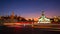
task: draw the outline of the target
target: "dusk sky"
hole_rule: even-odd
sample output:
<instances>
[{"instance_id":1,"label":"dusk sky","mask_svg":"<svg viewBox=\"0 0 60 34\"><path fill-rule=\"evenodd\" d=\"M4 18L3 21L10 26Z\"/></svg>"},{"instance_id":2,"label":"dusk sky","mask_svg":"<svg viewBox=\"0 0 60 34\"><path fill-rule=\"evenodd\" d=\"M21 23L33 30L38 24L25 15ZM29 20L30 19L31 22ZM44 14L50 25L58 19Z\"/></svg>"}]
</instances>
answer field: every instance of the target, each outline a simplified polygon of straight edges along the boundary
<instances>
[{"instance_id":1,"label":"dusk sky","mask_svg":"<svg viewBox=\"0 0 60 34\"><path fill-rule=\"evenodd\" d=\"M41 16L41 12L44 11L45 11L45 15L50 17L55 16L60 16L60 0L0 0L0 15L6 15L6 14L10 15L12 12L13 10L14 12L14 13L18 15L19 16L21 16L27 18L37 18Z\"/></svg>"}]
</instances>

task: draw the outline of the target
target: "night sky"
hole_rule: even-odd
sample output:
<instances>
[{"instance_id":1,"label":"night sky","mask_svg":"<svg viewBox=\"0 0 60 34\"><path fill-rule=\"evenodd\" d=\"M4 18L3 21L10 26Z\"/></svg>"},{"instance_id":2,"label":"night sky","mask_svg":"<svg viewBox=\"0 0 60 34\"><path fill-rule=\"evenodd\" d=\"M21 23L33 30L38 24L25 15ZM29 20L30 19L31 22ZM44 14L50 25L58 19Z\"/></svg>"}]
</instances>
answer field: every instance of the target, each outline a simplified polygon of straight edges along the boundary
<instances>
[{"instance_id":1,"label":"night sky","mask_svg":"<svg viewBox=\"0 0 60 34\"><path fill-rule=\"evenodd\" d=\"M37 18L41 16L41 12L44 11L45 11L45 15L49 17L56 16L60 16L60 0L0 0L0 15L4 15L4 16L8 14L9 16L12 12L13 10L14 12L14 13L18 15L19 16L21 16L27 18Z\"/></svg>"}]
</instances>

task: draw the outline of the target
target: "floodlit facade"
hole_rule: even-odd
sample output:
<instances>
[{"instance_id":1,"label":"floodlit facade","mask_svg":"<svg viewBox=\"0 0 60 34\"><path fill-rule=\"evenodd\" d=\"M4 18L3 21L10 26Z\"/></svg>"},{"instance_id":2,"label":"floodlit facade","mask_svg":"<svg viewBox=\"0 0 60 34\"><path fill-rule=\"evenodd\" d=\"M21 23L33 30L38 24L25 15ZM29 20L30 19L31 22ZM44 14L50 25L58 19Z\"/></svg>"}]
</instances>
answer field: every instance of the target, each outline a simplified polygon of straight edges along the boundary
<instances>
[{"instance_id":1,"label":"floodlit facade","mask_svg":"<svg viewBox=\"0 0 60 34\"><path fill-rule=\"evenodd\" d=\"M39 17L38 23L51 23L50 20L51 19L46 18L44 14L44 11L42 11L42 15L40 19Z\"/></svg>"}]
</instances>

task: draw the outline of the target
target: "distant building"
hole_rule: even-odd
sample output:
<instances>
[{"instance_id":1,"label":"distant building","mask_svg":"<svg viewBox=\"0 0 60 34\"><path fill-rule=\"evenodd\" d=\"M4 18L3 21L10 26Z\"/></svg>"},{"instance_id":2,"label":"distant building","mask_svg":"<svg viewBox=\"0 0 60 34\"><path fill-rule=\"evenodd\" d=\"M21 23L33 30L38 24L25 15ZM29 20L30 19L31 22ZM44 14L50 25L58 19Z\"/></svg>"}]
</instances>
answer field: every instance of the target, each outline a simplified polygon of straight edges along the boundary
<instances>
[{"instance_id":1,"label":"distant building","mask_svg":"<svg viewBox=\"0 0 60 34\"><path fill-rule=\"evenodd\" d=\"M54 22L58 23L59 22L59 18L56 16L54 16Z\"/></svg>"},{"instance_id":2,"label":"distant building","mask_svg":"<svg viewBox=\"0 0 60 34\"><path fill-rule=\"evenodd\" d=\"M60 16L58 16L59 21L60 20Z\"/></svg>"}]
</instances>

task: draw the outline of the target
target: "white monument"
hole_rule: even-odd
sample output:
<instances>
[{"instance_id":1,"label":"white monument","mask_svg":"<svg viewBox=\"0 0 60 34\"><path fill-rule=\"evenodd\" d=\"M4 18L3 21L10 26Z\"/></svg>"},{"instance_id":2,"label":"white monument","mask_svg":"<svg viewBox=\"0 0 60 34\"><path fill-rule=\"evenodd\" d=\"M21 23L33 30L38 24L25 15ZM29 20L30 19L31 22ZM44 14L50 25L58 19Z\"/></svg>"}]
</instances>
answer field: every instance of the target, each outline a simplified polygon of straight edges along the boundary
<instances>
[{"instance_id":1,"label":"white monument","mask_svg":"<svg viewBox=\"0 0 60 34\"><path fill-rule=\"evenodd\" d=\"M46 18L44 14L44 11L42 11L42 15L40 19L39 17L38 23L51 23L50 20L51 19Z\"/></svg>"}]
</instances>

